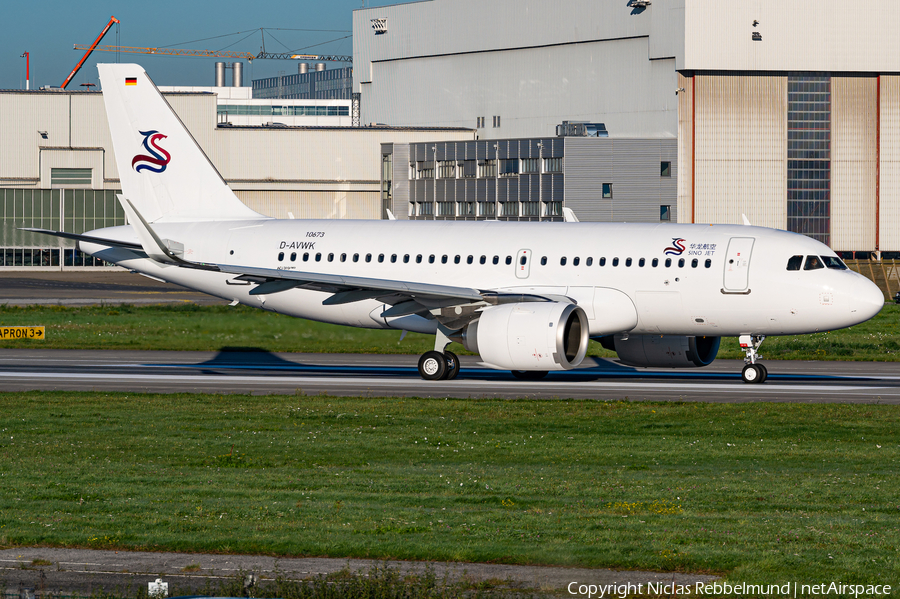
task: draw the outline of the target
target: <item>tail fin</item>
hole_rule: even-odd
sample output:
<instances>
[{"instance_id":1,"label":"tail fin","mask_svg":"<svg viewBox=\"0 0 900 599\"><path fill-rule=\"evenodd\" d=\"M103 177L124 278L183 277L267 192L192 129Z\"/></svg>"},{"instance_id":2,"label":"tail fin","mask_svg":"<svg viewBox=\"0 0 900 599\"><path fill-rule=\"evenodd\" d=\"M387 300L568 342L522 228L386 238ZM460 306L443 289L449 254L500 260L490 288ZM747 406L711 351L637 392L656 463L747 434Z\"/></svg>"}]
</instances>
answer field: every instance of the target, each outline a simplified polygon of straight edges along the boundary
<instances>
[{"instance_id":1,"label":"tail fin","mask_svg":"<svg viewBox=\"0 0 900 599\"><path fill-rule=\"evenodd\" d=\"M123 193L149 222L166 221L203 221L265 218L242 203L232 191L144 70L137 64L99 64L100 79L115 156Z\"/></svg>"}]
</instances>

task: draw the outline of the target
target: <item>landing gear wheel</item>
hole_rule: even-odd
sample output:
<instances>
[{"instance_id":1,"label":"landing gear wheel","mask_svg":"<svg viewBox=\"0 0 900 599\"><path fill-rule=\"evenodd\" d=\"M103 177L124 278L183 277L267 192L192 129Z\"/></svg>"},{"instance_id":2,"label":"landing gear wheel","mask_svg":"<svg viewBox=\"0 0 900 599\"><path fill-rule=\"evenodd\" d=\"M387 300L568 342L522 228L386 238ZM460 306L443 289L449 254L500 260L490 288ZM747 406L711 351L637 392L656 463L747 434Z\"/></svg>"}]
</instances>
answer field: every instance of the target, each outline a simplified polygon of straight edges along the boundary
<instances>
[{"instance_id":1,"label":"landing gear wheel","mask_svg":"<svg viewBox=\"0 0 900 599\"><path fill-rule=\"evenodd\" d=\"M460 370L460 364L458 356L454 353L446 350L443 354L445 358L447 367L447 372L443 378L446 380L452 380L456 378Z\"/></svg>"},{"instance_id":2,"label":"landing gear wheel","mask_svg":"<svg viewBox=\"0 0 900 599\"><path fill-rule=\"evenodd\" d=\"M747 364L742 371L742 379L745 383L756 384L762 383L767 378L767 370L760 364Z\"/></svg>"},{"instance_id":3,"label":"landing gear wheel","mask_svg":"<svg viewBox=\"0 0 900 599\"><path fill-rule=\"evenodd\" d=\"M756 366L761 370L761 375L762 373L761 379L758 383L762 383L766 382L768 374L767 369L765 365L757 362Z\"/></svg>"},{"instance_id":4,"label":"landing gear wheel","mask_svg":"<svg viewBox=\"0 0 900 599\"><path fill-rule=\"evenodd\" d=\"M423 354L420 358L418 364L418 370L421 377L426 380L440 380L446 376L448 369L448 365L447 360L442 352L430 351Z\"/></svg>"},{"instance_id":5,"label":"landing gear wheel","mask_svg":"<svg viewBox=\"0 0 900 599\"><path fill-rule=\"evenodd\" d=\"M548 371L527 371L513 370L511 372L514 377L521 380L538 380L542 379L548 375Z\"/></svg>"}]
</instances>

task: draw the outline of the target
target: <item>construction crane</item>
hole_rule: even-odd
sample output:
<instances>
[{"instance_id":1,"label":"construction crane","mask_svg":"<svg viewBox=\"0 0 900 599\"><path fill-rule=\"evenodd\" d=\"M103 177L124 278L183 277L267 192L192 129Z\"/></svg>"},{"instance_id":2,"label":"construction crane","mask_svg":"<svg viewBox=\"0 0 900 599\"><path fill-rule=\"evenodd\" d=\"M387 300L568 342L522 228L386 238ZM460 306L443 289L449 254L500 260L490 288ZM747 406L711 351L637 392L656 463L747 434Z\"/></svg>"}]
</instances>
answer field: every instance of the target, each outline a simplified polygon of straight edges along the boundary
<instances>
[{"instance_id":1,"label":"construction crane","mask_svg":"<svg viewBox=\"0 0 900 599\"><path fill-rule=\"evenodd\" d=\"M119 20L113 16L111 16L110 20L103 29L91 46L85 47L87 51L69 75L61 85L61 89L65 89L70 82L75 76L103 38L107 33L113 24L120 24Z\"/></svg>"},{"instance_id":2,"label":"construction crane","mask_svg":"<svg viewBox=\"0 0 900 599\"><path fill-rule=\"evenodd\" d=\"M75 50L87 49L91 51L110 52L137 53L174 56L244 59L250 62L257 59L302 60L315 60L322 61L352 63L352 56L330 55L316 55L285 53L271 53L263 51L256 54L245 52L201 50L120 46L96 46L96 41L94 46L74 45Z\"/></svg>"}]
</instances>

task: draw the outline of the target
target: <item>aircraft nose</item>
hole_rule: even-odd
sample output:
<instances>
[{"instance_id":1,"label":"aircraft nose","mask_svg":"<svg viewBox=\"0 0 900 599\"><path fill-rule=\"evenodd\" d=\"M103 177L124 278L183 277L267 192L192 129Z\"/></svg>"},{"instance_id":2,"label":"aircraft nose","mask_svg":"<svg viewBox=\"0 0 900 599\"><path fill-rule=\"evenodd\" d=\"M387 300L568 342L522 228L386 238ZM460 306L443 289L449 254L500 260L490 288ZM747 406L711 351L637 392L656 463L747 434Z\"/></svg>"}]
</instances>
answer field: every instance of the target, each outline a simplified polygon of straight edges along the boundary
<instances>
[{"instance_id":1,"label":"aircraft nose","mask_svg":"<svg viewBox=\"0 0 900 599\"><path fill-rule=\"evenodd\" d=\"M863 276L859 275L860 280L855 284L853 289L850 294L850 310L860 323L875 316L883 307L885 303L884 295L877 285Z\"/></svg>"}]
</instances>

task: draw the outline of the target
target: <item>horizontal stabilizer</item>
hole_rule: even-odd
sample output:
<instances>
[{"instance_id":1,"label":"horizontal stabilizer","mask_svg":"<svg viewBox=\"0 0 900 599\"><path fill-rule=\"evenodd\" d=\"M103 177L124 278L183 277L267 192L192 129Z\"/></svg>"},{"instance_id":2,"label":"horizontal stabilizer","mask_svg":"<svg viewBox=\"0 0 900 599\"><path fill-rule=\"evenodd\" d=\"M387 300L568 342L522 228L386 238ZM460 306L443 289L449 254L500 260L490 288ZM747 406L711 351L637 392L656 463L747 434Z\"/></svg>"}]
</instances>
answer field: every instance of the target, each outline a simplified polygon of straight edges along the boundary
<instances>
[{"instance_id":1,"label":"horizontal stabilizer","mask_svg":"<svg viewBox=\"0 0 900 599\"><path fill-rule=\"evenodd\" d=\"M20 228L20 230L49 235L72 240L109 246L137 250L142 250L142 246L138 243L115 240L100 238L92 236L37 228Z\"/></svg>"}]
</instances>

